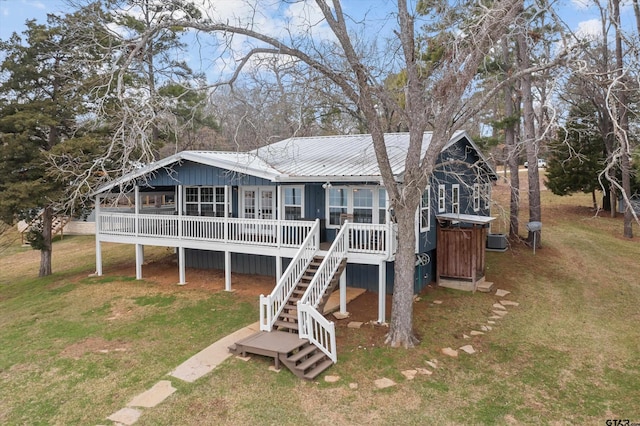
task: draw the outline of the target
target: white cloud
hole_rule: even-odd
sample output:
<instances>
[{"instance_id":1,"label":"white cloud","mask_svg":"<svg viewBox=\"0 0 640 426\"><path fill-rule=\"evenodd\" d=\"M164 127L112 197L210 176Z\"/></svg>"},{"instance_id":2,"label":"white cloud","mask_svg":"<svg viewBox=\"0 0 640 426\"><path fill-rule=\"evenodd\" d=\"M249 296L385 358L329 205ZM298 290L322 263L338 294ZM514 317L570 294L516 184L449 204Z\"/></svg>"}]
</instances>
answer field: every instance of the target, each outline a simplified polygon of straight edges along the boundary
<instances>
[{"instance_id":1,"label":"white cloud","mask_svg":"<svg viewBox=\"0 0 640 426\"><path fill-rule=\"evenodd\" d=\"M583 38L595 40L596 39L601 38L602 34L601 35L602 29L601 31L602 24L600 20L596 19L590 19L590 20L579 22L577 26L576 34L579 38Z\"/></svg>"},{"instance_id":2,"label":"white cloud","mask_svg":"<svg viewBox=\"0 0 640 426\"><path fill-rule=\"evenodd\" d=\"M571 4L573 5L575 9L581 10L585 10L589 8L592 1L588 0L571 0Z\"/></svg>"}]
</instances>

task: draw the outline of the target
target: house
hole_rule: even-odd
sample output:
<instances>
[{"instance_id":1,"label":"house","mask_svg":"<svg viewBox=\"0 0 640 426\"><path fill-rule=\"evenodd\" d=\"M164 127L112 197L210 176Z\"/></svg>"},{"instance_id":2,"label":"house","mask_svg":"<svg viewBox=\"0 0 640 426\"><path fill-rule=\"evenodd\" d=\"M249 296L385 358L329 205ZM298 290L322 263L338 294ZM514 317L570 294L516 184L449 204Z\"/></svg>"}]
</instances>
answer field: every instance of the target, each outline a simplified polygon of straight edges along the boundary
<instances>
[{"instance_id":1,"label":"house","mask_svg":"<svg viewBox=\"0 0 640 426\"><path fill-rule=\"evenodd\" d=\"M179 284L186 284L185 267L225 269L225 289L231 290L231 272L273 275L277 283L271 295L261 297L261 330L294 329L306 338L312 329L325 333L332 325L317 312L331 290L339 286L342 296L347 286L365 288L379 293L378 322L385 322L385 294L392 292L396 234L393 215L377 164L370 135L334 136L290 138L250 152L185 151L151 164L96 190L96 250L97 274L102 275L101 242L112 242L136 245L136 278L141 279L145 245L174 247L178 254ZM467 231L481 228L486 236L486 225L491 219L489 215L491 180L497 176L478 148L465 132L457 132L441 152L431 183L423 195L415 230L417 264L414 289L418 292L431 281L440 278L434 259L446 255L437 251L437 227ZM398 133L384 135L392 170L398 181L402 181L409 134ZM452 268L445 276L476 281L484 274L484 258L478 260L475 248L465 271L457 271L455 256L447 262ZM335 345L328 334L307 337L322 347L335 363ZM427 149L432 134L424 133L423 153ZM341 297L341 311L347 310ZM459 237L446 244L455 244Z\"/></svg>"}]
</instances>

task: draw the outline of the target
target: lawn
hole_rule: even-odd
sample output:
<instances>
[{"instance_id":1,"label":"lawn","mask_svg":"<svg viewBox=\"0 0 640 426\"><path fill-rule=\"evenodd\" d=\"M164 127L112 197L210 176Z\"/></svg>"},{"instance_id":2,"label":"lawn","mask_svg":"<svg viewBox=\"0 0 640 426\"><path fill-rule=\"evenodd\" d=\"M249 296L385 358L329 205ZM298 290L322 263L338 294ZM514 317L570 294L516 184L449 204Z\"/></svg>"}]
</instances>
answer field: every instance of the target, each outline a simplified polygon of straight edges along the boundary
<instances>
[{"instance_id":1,"label":"lawn","mask_svg":"<svg viewBox=\"0 0 640 426\"><path fill-rule=\"evenodd\" d=\"M256 357L247 362L232 357L208 375L191 384L170 378L177 392L155 408L145 409L137 425L224 424L605 424L607 419L625 419L640 423L640 261L640 237L631 241L621 238L622 220L596 215L589 209L591 196L557 197L544 191L543 247L535 253L523 246L514 246L506 253L488 253L488 280L512 293L505 297L520 304L507 307L507 316L488 324L497 296L429 287L415 303L415 325L422 342L414 350L390 349L382 344L385 328L366 323L360 330L346 327L348 320L338 321L339 362L325 374L340 377L336 383L325 382L324 376L313 382L300 381L285 369L278 374L268 370L269 360ZM104 244L105 276L89 277L95 268L93 238L68 236L54 244L54 276L37 279L38 253L7 243L0 246L0 424L109 424L105 417L124 407L136 395L163 379L178 364L223 336L258 319L257 293L250 291L251 281L264 288L264 278L238 277L238 292L222 292L221 273L187 271L189 285L176 287L177 271L166 248L146 248L145 280L136 282L132 247ZM451 358L440 353L443 347L457 348L470 343L478 353ZM350 307L354 319L367 320L359 306L377 296L367 295ZM397 384L387 389L376 389L373 381L386 376ZM431 370L408 381L401 371L419 368ZM470 336L470 330L480 330L481 325L492 327L482 335ZM504 201L504 189L497 188L495 198ZM426 364L436 360L437 369Z\"/></svg>"}]
</instances>

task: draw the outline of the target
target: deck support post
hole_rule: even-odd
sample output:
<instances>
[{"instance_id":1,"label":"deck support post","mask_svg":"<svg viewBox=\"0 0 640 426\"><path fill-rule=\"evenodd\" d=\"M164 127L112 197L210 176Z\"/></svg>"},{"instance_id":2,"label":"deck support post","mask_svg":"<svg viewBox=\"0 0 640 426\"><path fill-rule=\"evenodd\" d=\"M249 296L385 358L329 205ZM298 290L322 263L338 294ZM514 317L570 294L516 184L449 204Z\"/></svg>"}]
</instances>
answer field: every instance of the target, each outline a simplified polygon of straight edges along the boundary
<instances>
[{"instance_id":1,"label":"deck support post","mask_svg":"<svg viewBox=\"0 0 640 426\"><path fill-rule=\"evenodd\" d=\"M225 251L225 291L230 291L232 290L231 285L231 252L229 251Z\"/></svg>"},{"instance_id":2,"label":"deck support post","mask_svg":"<svg viewBox=\"0 0 640 426\"><path fill-rule=\"evenodd\" d=\"M136 269L136 279L140 281L143 277L142 276L142 265L144 261L144 253L143 248L144 246L140 244L136 244L135 247Z\"/></svg>"},{"instance_id":3,"label":"deck support post","mask_svg":"<svg viewBox=\"0 0 640 426\"><path fill-rule=\"evenodd\" d=\"M276 263L275 274L276 272L276 283L279 282L279 281L282 276L282 258L280 255L276 255L275 257Z\"/></svg>"},{"instance_id":4,"label":"deck support post","mask_svg":"<svg viewBox=\"0 0 640 426\"><path fill-rule=\"evenodd\" d=\"M379 283L378 294L379 294L378 307L378 323L383 325L386 321L385 317L386 313L386 261L380 261L378 269L379 275L378 279Z\"/></svg>"},{"instance_id":5,"label":"deck support post","mask_svg":"<svg viewBox=\"0 0 640 426\"><path fill-rule=\"evenodd\" d=\"M346 301L347 297L346 296L346 266L340 277L340 281L339 286L340 290L340 303L339 312L342 314L347 314Z\"/></svg>"},{"instance_id":6,"label":"deck support post","mask_svg":"<svg viewBox=\"0 0 640 426\"><path fill-rule=\"evenodd\" d=\"M98 194L95 199L95 232L96 254L96 276L103 276L102 260L102 256L100 236L101 231L100 228L101 213L100 206L101 202L101 198Z\"/></svg>"},{"instance_id":7,"label":"deck support post","mask_svg":"<svg viewBox=\"0 0 640 426\"><path fill-rule=\"evenodd\" d=\"M178 249L178 257L179 277L179 281L178 285L185 285L186 283L185 270L185 249L182 245Z\"/></svg>"}]
</instances>

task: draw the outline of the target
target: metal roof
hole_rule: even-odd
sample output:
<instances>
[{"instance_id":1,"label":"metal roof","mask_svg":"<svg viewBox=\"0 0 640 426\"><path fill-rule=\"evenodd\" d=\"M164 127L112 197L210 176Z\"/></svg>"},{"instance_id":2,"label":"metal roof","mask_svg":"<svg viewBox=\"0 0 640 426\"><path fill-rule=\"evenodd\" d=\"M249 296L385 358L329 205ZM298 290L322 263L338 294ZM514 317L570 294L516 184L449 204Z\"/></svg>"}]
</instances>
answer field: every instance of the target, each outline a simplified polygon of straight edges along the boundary
<instances>
[{"instance_id":1,"label":"metal roof","mask_svg":"<svg viewBox=\"0 0 640 426\"><path fill-rule=\"evenodd\" d=\"M294 137L248 152L190 151L184 151L145 166L117 179L95 191L94 195L111 189L164 167L168 168L185 160L220 168L273 181L292 182L329 180L356 181L380 181L381 176L374 150L372 137L368 134L350 135L307 137ZM407 151L409 144L409 132L384 134L391 168L395 176L400 178L404 172ZM444 147L443 151L465 137L492 173L496 175L479 149L464 131L458 131ZM424 135L421 154L425 153L430 144L432 134L427 131Z\"/></svg>"},{"instance_id":2,"label":"metal roof","mask_svg":"<svg viewBox=\"0 0 640 426\"><path fill-rule=\"evenodd\" d=\"M312 178L335 178L344 177L371 178L379 181L381 176L374 150L372 137L368 134L307 137L294 137L257 149L251 152L279 171L288 176L289 180L295 180L295 177ZM403 175L409 142L409 133L391 133L384 136L391 168L395 176ZM431 133L424 133L421 155L425 153L431 141ZM447 146L456 142L464 136L465 132L457 132Z\"/></svg>"},{"instance_id":3,"label":"metal roof","mask_svg":"<svg viewBox=\"0 0 640 426\"><path fill-rule=\"evenodd\" d=\"M454 222L460 222L474 224L480 224L484 225L496 219L495 217L487 216L475 215L465 214L448 213L444 214L440 214L436 215L437 220L442 220Z\"/></svg>"}]
</instances>

